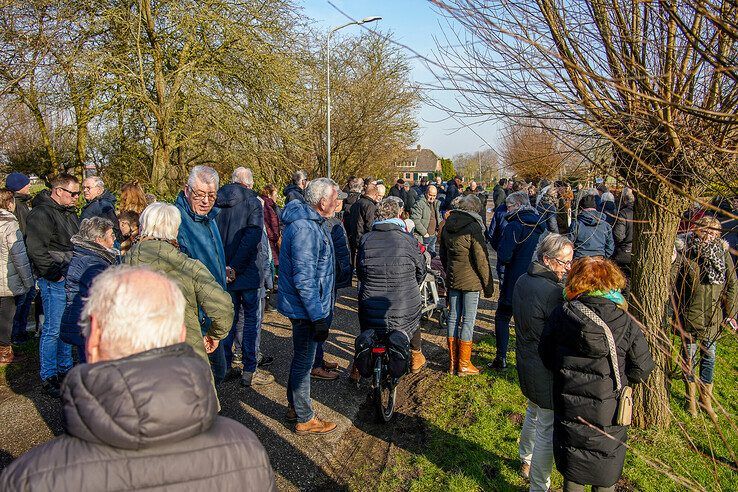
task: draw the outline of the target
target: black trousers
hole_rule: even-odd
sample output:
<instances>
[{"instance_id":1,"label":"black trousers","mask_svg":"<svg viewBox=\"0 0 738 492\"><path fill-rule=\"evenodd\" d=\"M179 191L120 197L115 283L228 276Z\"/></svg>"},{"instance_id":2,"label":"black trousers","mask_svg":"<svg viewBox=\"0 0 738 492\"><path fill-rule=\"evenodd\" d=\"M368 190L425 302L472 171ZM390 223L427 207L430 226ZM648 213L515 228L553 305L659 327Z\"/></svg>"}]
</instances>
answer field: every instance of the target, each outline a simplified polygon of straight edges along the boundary
<instances>
[{"instance_id":1,"label":"black trousers","mask_svg":"<svg viewBox=\"0 0 738 492\"><path fill-rule=\"evenodd\" d=\"M11 338L14 318L16 307L16 301L14 296L9 296L5 297L0 297L0 345L5 346L11 345Z\"/></svg>"}]
</instances>

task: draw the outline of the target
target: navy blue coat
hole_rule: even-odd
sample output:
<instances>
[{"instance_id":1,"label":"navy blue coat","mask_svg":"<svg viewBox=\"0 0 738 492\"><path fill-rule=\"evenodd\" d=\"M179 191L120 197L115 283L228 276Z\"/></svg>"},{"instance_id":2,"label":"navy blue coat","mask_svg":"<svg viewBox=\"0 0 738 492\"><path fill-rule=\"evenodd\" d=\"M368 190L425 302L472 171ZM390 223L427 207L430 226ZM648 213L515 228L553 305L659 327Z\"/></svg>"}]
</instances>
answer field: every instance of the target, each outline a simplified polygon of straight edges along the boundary
<instances>
[{"instance_id":1,"label":"navy blue coat","mask_svg":"<svg viewBox=\"0 0 738 492\"><path fill-rule=\"evenodd\" d=\"M534 253L541 235L545 232L545 227L541 221L540 216L530 209L523 209L506 215L507 224L503 231L499 247L497 251L498 261L504 265L504 275L500 293L499 304L511 306L515 284L520 277L526 273L533 258Z\"/></svg>"},{"instance_id":2,"label":"navy blue coat","mask_svg":"<svg viewBox=\"0 0 738 492\"><path fill-rule=\"evenodd\" d=\"M336 217L326 220L324 224L332 238L335 255L335 290L351 286L352 284L353 269L351 263L351 256L346 231L340 219Z\"/></svg>"},{"instance_id":3,"label":"navy blue coat","mask_svg":"<svg viewBox=\"0 0 738 492\"><path fill-rule=\"evenodd\" d=\"M305 202L304 195L304 190L295 184L291 183L286 186L283 192L285 199L285 205L294 200Z\"/></svg>"},{"instance_id":4,"label":"navy blue coat","mask_svg":"<svg viewBox=\"0 0 738 492\"><path fill-rule=\"evenodd\" d=\"M264 214L263 207L255 192L242 185L233 183L223 186L218 192L216 206L221 210L215 219L223 244L226 265L236 271L236 279L227 285L229 291L247 290L260 288L264 283L266 273L263 262L258 262L258 247L262 238L264 225Z\"/></svg>"},{"instance_id":5,"label":"navy blue coat","mask_svg":"<svg viewBox=\"0 0 738 492\"><path fill-rule=\"evenodd\" d=\"M618 214L617 211L616 206L614 202L607 200L609 201L601 201L601 212L605 215L606 221L612 227L614 224Z\"/></svg>"},{"instance_id":6,"label":"navy blue coat","mask_svg":"<svg viewBox=\"0 0 738 492\"><path fill-rule=\"evenodd\" d=\"M572 224L569 236L574 243L574 258L578 258L586 256L603 256L610 259L614 252L614 240L611 226L607 222L604 215L596 210L592 209L584 209L579 212L576 220Z\"/></svg>"},{"instance_id":7,"label":"navy blue coat","mask_svg":"<svg viewBox=\"0 0 738 492\"><path fill-rule=\"evenodd\" d=\"M540 200L536 209L541 218L541 220L548 231L554 233L559 233L557 218L557 206L552 203Z\"/></svg>"},{"instance_id":8,"label":"navy blue coat","mask_svg":"<svg viewBox=\"0 0 738 492\"><path fill-rule=\"evenodd\" d=\"M119 228L119 223L115 211L116 197L106 189L102 194L89 202L81 209L80 220L81 220L93 217L99 217L107 219L112 222L116 240L121 241L123 237Z\"/></svg>"},{"instance_id":9,"label":"navy blue coat","mask_svg":"<svg viewBox=\"0 0 738 492\"><path fill-rule=\"evenodd\" d=\"M454 199L460 195L459 187L453 179L448 181L443 205L441 208L444 210L451 210L451 203Z\"/></svg>"},{"instance_id":10,"label":"navy blue coat","mask_svg":"<svg viewBox=\"0 0 738 492\"><path fill-rule=\"evenodd\" d=\"M502 237L502 233L507 223L506 217L507 213L507 207L505 202L504 202L496 208L491 221L487 230L487 239L491 247L496 251L498 249L500 241Z\"/></svg>"},{"instance_id":11,"label":"navy blue coat","mask_svg":"<svg viewBox=\"0 0 738 492\"><path fill-rule=\"evenodd\" d=\"M72 240L74 244L73 256L68 268L65 283L66 303L61 322L60 333L61 340L72 345L83 346L84 340L80 330L79 323L82 310L91 285L96 276L101 273L111 265L118 262L118 258L113 253L106 251L103 247L93 243L84 242L77 240L75 235Z\"/></svg>"},{"instance_id":12,"label":"navy blue coat","mask_svg":"<svg viewBox=\"0 0 738 492\"><path fill-rule=\"evenodd\" d=\"M417 239L398 224L390 222L374 223L372 230L362 237L357 258L357 276L361 282L359 291L358 312L361 330L374 329L382 332L394 330L403 331L410 339L419 326L421 311L421 300L419 287L426 275L426 263L421 253Z\"/></svg>"},{"instance_id":13,"label":"navy blue coat","mask_svg":"<svg viewBox=\"0 0 738 492\"><path fill-rule=\"evenodd\" d=\"M279 257L278 298L278 309L281 314L289 318L316 321L328 318L331 313L334 296L335 274L335 263L333 242L324 224L325 219L306 203L299 200L293 200L283 210L282 219L285 226Z\"/></svg>"},{"instance_id":14,"label":"navy blue coat","mask_svg":"<svg viewBox=\"0 0 738 492\"><path fill-rule=\"evenodd\" d=\"M191 209L183 192L180 192L175 202L175 206L180 210L182 221L179 230L177 240L181 251L189 257L200 261L210 272L218 283L226 290L226 284L225 255L222 240L215 219L221 210L214 206L206 216L195 214Z\"/></svg>"}]
</instances>

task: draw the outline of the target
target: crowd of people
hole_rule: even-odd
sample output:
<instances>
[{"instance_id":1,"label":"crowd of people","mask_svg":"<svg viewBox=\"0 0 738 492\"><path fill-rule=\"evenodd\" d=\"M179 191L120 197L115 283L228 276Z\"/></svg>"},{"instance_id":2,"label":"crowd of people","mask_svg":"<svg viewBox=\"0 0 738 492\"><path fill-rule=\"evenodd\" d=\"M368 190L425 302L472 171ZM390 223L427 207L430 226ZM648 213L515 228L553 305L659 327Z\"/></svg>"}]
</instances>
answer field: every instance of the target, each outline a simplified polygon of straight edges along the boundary
<instances>
[{"instance_id":1,"label":"crowd of people","mask_svg":"<svg viewBox=\"0 0 738 492\"><path fill-rule=\"evenodd\" d=\"M323 346L330 335L339 290L358 282L358 316L361 332L394 333L400 358L406 349L407 372L418 373L425 367L420 326L422 300L419 288L437 257L445 275L449 310L447 340L450 375L475 376L482 371L472 363L477 309L481 297L493 298L497 276L499 291L494 321L497 353L490 369L506 371L511 321L515 324L516 363L521 389L528 401L519 447L521 470L533 491L548 491L553 463L565 477L565 490L612 490L623 469L628 422L620 417L625 400L621 389L646 380L654 364L641 326L628 314L628 280L633 247L634 195L627 187L616 196L604 185L573 190L569 184L501 179L489 194L475 182L423 178L414 185L401 179L387 190L381 179L350 177L343 188L332 180L297 171L283 191L284 207L274 183L255 191L253 171L242 166L233 171L230 183L222 185L216 169L195 165L173 204L156 201L135 182L123 186L118 200L101 178L58 174L47 189L30 198L28 176L12 172L0 192L0 269L0 364L14 362L13 344L27 339L26 322L38 287L44 316L40 334L40 380L45 393L63 399L67 434L20 457L2 475L3 490L18 490L35 483L44 487L91 488L101 474L116 476L107 488L134 488L171 485L189 479L269 490L275 483L266 453L250 430L219 416L218 390L226 379L237 377L243 387L273 384L274 377L267 369L279 354L262 353L261 329L270 296L277 295L276 309L291 322L293 351L286 391L288 404L285 416L297 435L325 435L338 427L315 414L310 394L311 379L338 380L338 363L325 357ZM673 259L674 317L681 328L687 407L694 416L700 407L716 419L711 403L717 336L726 322L735 324L737 284L730 247L722 238L720 218L707 215L691 218L675 246ZM231 471L214 473L207 464L232 451ZM173 458L176 453L193 454L209 449L195 467ZM159 464L140 474L119 471L142 466L142 455ZM83 474L74 465L93 459L99 464ZM44 473L32 473L42 459L49 465ZM358 382L362 374L355 365L348 378ZM78 216L76 205L82 193L86 202ZM496 276L489 251L496 250Z\"/></svg>"}]
</instances>

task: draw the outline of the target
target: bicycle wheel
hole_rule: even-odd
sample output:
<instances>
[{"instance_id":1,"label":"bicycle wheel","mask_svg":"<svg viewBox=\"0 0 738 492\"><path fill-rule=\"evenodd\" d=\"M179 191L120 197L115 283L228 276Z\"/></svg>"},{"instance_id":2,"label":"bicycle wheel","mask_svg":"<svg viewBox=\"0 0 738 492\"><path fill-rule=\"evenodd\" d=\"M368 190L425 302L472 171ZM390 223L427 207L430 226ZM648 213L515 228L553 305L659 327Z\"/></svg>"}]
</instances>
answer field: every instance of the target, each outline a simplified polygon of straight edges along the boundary
<instances>
[{"instance_id":1,"label":"bicycle wheel","mask_svg":"<svg viewBox=\"0 0 738 492\"><path fill-rule=\"evenodd\" d=\"M383 365L383 361L381 357L377 357L375 364L374 394L375 412L378 423L385 423L389 422L393 419L396 393L396 388L386 371Z\"/></svg>"}]
</instances>

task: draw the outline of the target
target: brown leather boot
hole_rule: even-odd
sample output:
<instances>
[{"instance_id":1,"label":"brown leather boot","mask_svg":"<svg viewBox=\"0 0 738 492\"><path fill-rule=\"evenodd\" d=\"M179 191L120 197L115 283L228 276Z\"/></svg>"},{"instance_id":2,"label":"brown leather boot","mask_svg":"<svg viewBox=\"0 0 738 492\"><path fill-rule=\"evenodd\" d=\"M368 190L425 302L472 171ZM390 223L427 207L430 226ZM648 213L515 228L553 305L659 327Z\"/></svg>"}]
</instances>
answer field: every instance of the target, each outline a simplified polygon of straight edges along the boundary
<instances>
[{"instance_id":1,"label":"brown leather boot","mask_svg":"<svg viewBox=\"0 0 738 492\"><path fill-rule=\"evenodd\" d=\"M456 374L457 369L458 357L458 346L456 338L452 337L447 338L450 363L449 364L449 374Z\"/></svg>"},{"instance_id":2,"label":"brown leather boot","mask_svg":"<svg viewBox=\"0 0 738 492\"><path fill-rule=\"evenodd\" d=\"M712 406L712 395L713 385L711 382L710 384L700 383L700 396L699 394L700 405L704 411L708 413L708 414L713 421L717 420L717 415Z\"/></svg>"},{"instance_id":3,"label":"brown leather boot","mask_svg":"<svg viewBox=\"0 0 738 492\"><path fill-rule=\"evenodd\" d=\"M423 367L425 367L427 361L421 350L411 350L411 373L415 374L416 373L420 372Z\"/></svg>"},{"instance_id":4,"label":"brown leather boot","mask_svg":"<svg viewBox=\"0 0 738 492\"><path fill-rule=\"evenodd\" d=\"M696 401L697 397L697 383L693 382L685 381L686 391L686 397L685 408L692 417L697 417L698 414Z\"/></svg>"},{"instance_id":5,"label":"brown leather boot","mask_svg":"<svg viewBox=\"0 0 738 492\"><path fill-rule=\"evenodd\" d=\"M295 430L296 434L301 435L325 435L331 433L337 428L337 424L327 421L323 421L316 417L313 417L310 421L303 423L296 423Z\"/></svg>"},{"instance_id":6,"label":"brown leather boot","mask_svg":"<svg viewBox=\"0 0 738 492\"><path fill-rule=\"evenodd\" d=\"M471 341L467 341L459 340L458 371L458 376L473 375L479 374L480 372L471 362L471 357L473 342Z\"/></svg>"},{"instance_id":7,"label":"brown leather boot","mask_svg":"<svg viewBox=\"0 0 738 492\"><path fill-rule=\"evenodd\" d=\"M0 366L4 366L10 364L14 362L14 356L12 346L8 345L9 346L0 346Z\"/></svg>"}]
</instances>

